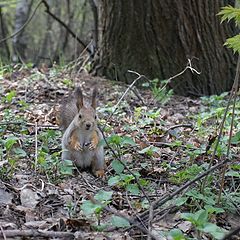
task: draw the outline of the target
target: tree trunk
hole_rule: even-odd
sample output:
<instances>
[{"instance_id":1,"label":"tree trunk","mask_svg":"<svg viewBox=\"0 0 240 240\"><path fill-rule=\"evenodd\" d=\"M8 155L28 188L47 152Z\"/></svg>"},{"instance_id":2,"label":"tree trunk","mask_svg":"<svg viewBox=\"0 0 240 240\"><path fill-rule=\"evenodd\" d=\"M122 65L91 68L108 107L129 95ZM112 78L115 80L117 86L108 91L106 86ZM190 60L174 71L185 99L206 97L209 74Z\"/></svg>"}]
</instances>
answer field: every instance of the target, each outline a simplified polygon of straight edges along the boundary
<instances>
[{"instance_id":1,"label":"tree trunk","mask_svg":"<svg viewBox=\"0 0 240 240\"><path fill-rule=\"evenodd\" d=\"M5 41L1 44L5 47L4 48L0 48L0 62L8 62L10 58L10 51L7 41ZM0 36L2 36L2 39L6 38L8 33L8 31L5 21L2 9L2 7L0 4Z\"/></svg>"},{"instance_id":2,"label":"tree trunk","mask_svg":"<svg viewBox=\"0 0 240 240\"><path fill-rule=\"evenodd\" d=\"M100 58L102 66L101 73L112 79L128 82L132 81L132 75L126 73L128 69L133 70L145 75L150 78L157 78L161 80L169 78L184 69L189 59L192 59L192 64L202 74L198 75L188 71L172 81L170 85L177 94L186 95L203 95L218 94L231 88L235 72L236 60L233 56L232 51L223 47L226 38L232 36L235 32L234 24L220 24L220 17L216 16L222 6L229 5L234 5L234 1L226 0L207 1L203 0L164 0L150 0L140 1L134 0L128 1L110 0L101 0L101 6L100 10L102 50Z\"/></svg>"},{"instance_id":3,"label":"tree trunk","mask_svg":"<svg viewBox=\"0 0 240 240\"><path fill-rule=\"evenodd\" d=\"M14 50L13 59L14 62L23 61L27 60L26 59L26 52L25 52L27 48L27 37L26 33L23 28L23 30L20 33L20 34L15 35L13 39L13 46ZM16 10L15 21L15 32L18 32L23 25L24 25L28 18L33 1L25 0L20 0L17 4Z\"/></svg>"}]
</instances>

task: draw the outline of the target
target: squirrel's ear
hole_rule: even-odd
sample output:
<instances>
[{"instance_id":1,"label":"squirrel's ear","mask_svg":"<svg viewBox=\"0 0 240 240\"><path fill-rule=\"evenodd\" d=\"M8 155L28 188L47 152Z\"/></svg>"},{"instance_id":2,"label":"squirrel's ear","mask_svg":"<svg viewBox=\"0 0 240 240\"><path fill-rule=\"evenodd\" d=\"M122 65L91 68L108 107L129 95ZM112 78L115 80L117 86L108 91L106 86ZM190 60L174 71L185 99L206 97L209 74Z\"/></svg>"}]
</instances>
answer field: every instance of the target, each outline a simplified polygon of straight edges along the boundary
<instances>
[{"instance_id":1,"label":"squirrel's ear","mask_svg":"<svg viewBox=\"0 0 240 240\"><path fill-rule=\"evenodd\" d=\"M95 87L93 88L92 97L92 103L91 105L95 110L97 106L97 88Z\"/></svg>"},{"instance_id":2,"label":"squirrel's ear","mask_svg":"<svg viewBox=\"0 0 240 240\"><path fill-rule=\"evenodd\" d=\"M79 111L83 106L83 95L80 87L77 87L75 91L75 96L77 101L76 104Z\"/></svg>"}]
</instances>

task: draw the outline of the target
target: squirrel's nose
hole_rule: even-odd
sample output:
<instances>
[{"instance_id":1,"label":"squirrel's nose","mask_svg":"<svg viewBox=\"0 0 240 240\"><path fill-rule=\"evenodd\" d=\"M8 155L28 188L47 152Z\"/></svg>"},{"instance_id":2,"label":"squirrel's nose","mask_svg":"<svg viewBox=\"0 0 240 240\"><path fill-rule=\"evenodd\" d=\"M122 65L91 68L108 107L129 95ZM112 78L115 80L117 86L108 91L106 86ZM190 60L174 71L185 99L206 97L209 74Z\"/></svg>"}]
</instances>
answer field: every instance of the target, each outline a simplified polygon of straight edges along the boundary
<instances>
[{"instance_id":1,"label":"squirrel's nose","mask_svg":"<svg viewBox=\"0 0 240 240\"><path fill-rule=\"evenodd\" d=\"M86 123L86 127L89 128L91 127L91 123Z\"/></svg>"}]
</instances>

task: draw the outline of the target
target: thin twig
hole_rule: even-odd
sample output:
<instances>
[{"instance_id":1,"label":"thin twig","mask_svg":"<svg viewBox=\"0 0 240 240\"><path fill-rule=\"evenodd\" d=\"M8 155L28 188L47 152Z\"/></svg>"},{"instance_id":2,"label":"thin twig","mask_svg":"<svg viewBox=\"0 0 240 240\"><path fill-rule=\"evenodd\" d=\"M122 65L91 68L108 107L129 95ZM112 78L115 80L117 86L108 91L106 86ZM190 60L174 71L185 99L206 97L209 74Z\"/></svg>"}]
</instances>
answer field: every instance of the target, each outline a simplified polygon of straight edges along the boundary
<instances>
[{"instance_id":1,"label":"thin twig","mask_svg":"<svg viewBox=\"0 0 240 240\"><path fill-rule=\"evenodd\" d=\"M151 232L152 230L152 225L153 215L154 217L153 212L153 205L151 204L149 208L149 212L148 227L148 231ZM152 235L148 234L147 240L151 240L151 236Z\"/></svg>"},{"instance_id":2,"label":"thin twig","mask_svg":"<svg viewBox=\"0 0 240 240\"><path fill-rule=\"evenodd\" d=\"M38 131L37 120L35 123L35 173L37 169L38 159Z\"/></svg>"},{"instance_id":3,"label":"thin twig","mask_svg":"<svg viewBox=\"0 0 240 240\"><path fill-rule=\"evenodd\" d=\"M137 81L143 77L145 77L145 76L138 73L134 71L130 70L128 70L129 73L133 73L137 75L138 76L129 86L120 98L114 107L114 109L108 118L106 122L107 123L108 121L109 123L109 121L118 108L119 105L128 92L134 85ZM103 132L106 126L106 124L105 124L103 128Z\"/></svg>"},{"instance_id":4,"label":"thin twig","mask_svg":"<svg viewBox=\"0 0 240 240\"><path fill-rule=\"evenodd\" d=\"M232 99L234 95L237 92L240 69L240 55L239 55L237 64L237 68L235 77L233 85L227 104L222 121L219 128L220 128L219 132L213 152L210 160L209 167L209 168L212 166L213 162L214 159L218 148L219 142L220 144L220 138L221 140L223 130L227 115L230 105ZM202 184L201 191L204 192L204 189L207 182L208 177L207 175Z\"/></svg>"},{"instance_id":5,"label":"thin twig","mask_svg":"<svg viewBox=\"0 0 240 240\"><path fill-rule=\"evenodd\" d=\"M165 83L159 91L162 91L171 81L172 80L178 77L183 74L186 70L190 69L192 73L195 73L199 75L202 73L200 72L199 72L195 69L193 68L191 63L191 59L188 59L188 63L186 67L182 71L171 77L167 79L166 83Z\"/></svg>"},{"instance_id":6,"label":"thin twig","mask_svg":"<svg viewBox=\"0 0 240 240\"><path fill-rule=\"evenodd\" d=\"M3 227L0 225L0 229L3 236L4 240L7 240Z\"/></svg>"},{"instance_id":7,"label":"thin twig","mask_svg":"<svg viewBox=\"0 0 240 240\"><path fill-rule=\"evenodd\" d=\"M240 56L239 54L238 59L236 73L234 82L233 86L234 94L233 106L231 119L231 123L229 135L227 149L226 158L228 158L230 153L231 146L231 142L233 133L234 120L235 112L236 103L237 95L239 84L240 65ZM221 198L221 196L224 186L224 181L225 175L227 168L227 164L225 164L222 172L221 179L221 186L219 191L218 198L217 202L219 203Z\"/></svg>"},{"instance_id":8,"label":"thin twig","mask_svg":"<svg viewBox=\"0 0 240 240\"><path fill-rule=\"evenodd\" d=\"M189 128L193 128L193 125L191 124L177 124L179 125L175 125L170 127L165 131L168 132L170 130L172 130L176 128L183 127Z\"/></svg>"}]
</instances>

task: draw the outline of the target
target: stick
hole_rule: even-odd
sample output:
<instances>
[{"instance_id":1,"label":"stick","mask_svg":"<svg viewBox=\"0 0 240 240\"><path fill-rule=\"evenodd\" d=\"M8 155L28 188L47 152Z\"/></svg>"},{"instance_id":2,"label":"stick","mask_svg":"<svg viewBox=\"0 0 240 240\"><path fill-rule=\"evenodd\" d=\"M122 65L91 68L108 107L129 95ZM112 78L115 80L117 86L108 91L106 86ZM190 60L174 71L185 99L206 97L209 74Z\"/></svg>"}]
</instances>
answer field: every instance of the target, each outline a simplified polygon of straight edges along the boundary
<instances>
[{"instance_id":1,"label":"stick","mask_svg":"<svg viewBox=\"0 0 240 240\"><path fill-rule=\"evenodd\" d=\"M32 230L4 230L4 234L3 232L0 232L0 237L3 237L5 234L5 237L32 237L37 238L41 237L48 238L60 238L71 239L75 239L75 236L79 238L77 239L84 239L81 233L79 232L72 233L70 232L63 232L47 231L31 229Z\"/></svg>"},{"instance_id":2,"label":"stick","mask_svg":"<svg viewBox=\"0 0 240 240\"><path fill-rule=\"evenodd\" d=\"M38 142L37 144L38 138L38 129L37 122L35 122L35 173L37 169L38 159Z\"/></svg>"}]
</instances>

